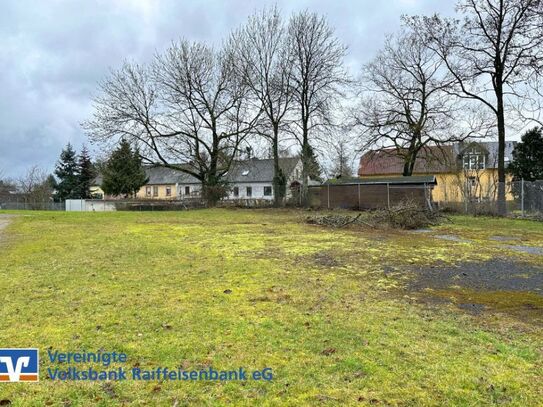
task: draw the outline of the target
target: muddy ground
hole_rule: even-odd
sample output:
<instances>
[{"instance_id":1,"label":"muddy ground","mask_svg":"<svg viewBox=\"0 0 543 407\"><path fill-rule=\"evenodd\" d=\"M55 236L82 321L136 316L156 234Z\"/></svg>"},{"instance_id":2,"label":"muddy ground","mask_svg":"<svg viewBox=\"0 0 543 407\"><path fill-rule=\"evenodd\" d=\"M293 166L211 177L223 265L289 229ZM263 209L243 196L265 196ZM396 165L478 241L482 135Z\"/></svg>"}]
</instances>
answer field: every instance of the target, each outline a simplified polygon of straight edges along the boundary
<instances>
[{"instance_id":1,"label":"muddy ground","mask_svg":"<svg viewBox=\"0 0 543 407\"><path fill-rule=\"evenodd\" d=\"M543 265L536 265L512 259L495 259L484 262L471 262L461 263L455 266L440 266L412 268L407 273L410 277L406 289L417 296L421 302L428 304L437 303L451 303L463 310L476 315L496 313L504 313L515 318L531 324L543 325Z\"/></svg>"},{"instance_id":2,"label":"muddy ground","mask_svg":"<svg viewBox=\"0 0 543 407\"><path fill-rule=\"evenodd\" d=\"M408 287L416 290L431 289L447 289L454 286L466 289L490 291L520 291L537 293L543 295L543 264L540 266L511 259L494 259L486 262L471 262L461 263L455 266L445 266L423 267L411 270L414 278Z\"/></svg>"}]
</instances>

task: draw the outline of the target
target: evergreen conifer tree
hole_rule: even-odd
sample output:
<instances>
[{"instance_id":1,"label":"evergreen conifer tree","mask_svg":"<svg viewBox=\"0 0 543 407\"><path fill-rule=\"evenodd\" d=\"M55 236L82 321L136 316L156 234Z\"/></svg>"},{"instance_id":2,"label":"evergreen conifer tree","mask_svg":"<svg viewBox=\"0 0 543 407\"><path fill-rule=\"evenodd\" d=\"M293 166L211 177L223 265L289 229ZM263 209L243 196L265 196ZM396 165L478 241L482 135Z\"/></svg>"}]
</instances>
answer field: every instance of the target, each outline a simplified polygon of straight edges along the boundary
<instances>
[{"instance_id":1,"label":"evergreen conifer tree","mask_svg":"<svg viewBox=\"0 0 543 407\"><path fill-rule=\"evenodd\" d=\"M81 199L87 199L91 198L90 188L93 182L96 175L94 166L92 162L87 148L84 145L78 159L78 188L77 186L78 194Z\"/></svg>"},{"instance_id":2,"label":"evergreen conifer tree","mask_svg":"<svg viewBox=\"0 0 543 407\"><path fill-rule=\"evenodd\" d=\"M121 140L119 147L113 151L109 159L104 166L103 171L103 177L102 188L104 193L117 196L121 195L126 197L135 195L140 188L147 183L148 178L142 165L142 161L137 149L133 150L130 145L126 140Z\"/></svg>"},{"instance_id":3,"label":"evergreen conifer tree","mask_svg":"<svg viewBox=\"0 0 543 407\"><path fill-rule=\"evenodd\" d=\"M56 198L62 201L68 199L79 199L78 183L79 183L77 157L76 152L70 143L68 143L61 153L59 160L56 165L55 174L58 179L56 186Z\"/></svg>"}]
</instances>

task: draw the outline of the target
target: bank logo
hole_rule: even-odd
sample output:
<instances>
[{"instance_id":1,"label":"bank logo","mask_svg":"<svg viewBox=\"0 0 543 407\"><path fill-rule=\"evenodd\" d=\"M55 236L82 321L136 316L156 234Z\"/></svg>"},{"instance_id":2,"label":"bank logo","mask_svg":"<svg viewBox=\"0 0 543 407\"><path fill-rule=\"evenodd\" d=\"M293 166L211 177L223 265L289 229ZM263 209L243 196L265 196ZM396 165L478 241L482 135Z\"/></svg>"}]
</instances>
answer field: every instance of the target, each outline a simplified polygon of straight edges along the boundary
<instances>
[{"instance_id":1,"label":"bank logo","mask_svg":"<svg viewBox=\"0 0 543 407\"><path fill-rule=\"evenodd\" d=\"M30 348L26 349L12 348L0 348L0 382L37 382L39 379L38 349L34 349Z\"/></svg>"}]
</instances>

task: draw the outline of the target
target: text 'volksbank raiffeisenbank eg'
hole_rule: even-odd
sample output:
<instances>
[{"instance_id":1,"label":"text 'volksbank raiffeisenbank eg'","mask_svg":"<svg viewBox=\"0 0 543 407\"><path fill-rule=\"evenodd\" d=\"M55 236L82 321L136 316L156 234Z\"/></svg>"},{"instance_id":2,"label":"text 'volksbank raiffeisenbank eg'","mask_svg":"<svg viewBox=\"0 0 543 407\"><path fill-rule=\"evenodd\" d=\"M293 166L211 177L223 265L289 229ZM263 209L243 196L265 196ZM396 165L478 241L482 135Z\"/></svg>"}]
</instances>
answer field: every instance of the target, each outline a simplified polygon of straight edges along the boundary
<instances>
[{"instance_id":1,"label":"text 'volksbank raiffeisenbank eg'","mask_svg":"<svg viewBox=\"0 0 543 407\"><path fill-rule=\"evenodd\" d=\"M138 366L131 367L121 366L129 361L127 355L121 352L61 352L57 350L47 350L48 361L57 367L47 367L47 379L61 381L104 381L108 380L115 381L131 380L140 381L245 381L249 380L264 381L270 381L274 378L272 368L253 369L249 370L242 367L230 370L221 370L210 367L192 370L188 369L161 367L143 368ZM88 366L91 364L99 366Z\"/></svg>"}]
</instances>

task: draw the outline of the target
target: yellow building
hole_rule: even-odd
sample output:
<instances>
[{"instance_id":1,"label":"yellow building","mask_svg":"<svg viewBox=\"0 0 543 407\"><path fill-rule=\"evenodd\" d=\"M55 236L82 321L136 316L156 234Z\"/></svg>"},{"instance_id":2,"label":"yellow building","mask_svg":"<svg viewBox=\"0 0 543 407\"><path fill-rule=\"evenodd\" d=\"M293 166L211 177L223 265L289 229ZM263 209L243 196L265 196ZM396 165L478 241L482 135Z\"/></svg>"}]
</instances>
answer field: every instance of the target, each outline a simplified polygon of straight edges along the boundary
<instances>
[{"instance_id":1,"label":"yellow building","mask_svg":"<svg viewBox=\"0 0 543 407\"><path fill-rule=\"evenodd\" d=\"M498 179L497 161L498 147L498 142L470 142L468 143L457 143L438 147L434 146L428 147L419 153L412 175L436 175L437 184L432 191L432 200L440 204L468 202L491 202L497 199ZM402 176L404 161L393 148L375 151L369 151L361 157L358 174L361 177ZM515 142L506 142L505 158L506 164L511 161ZM507 200L513 200L510 185L511 177L508 176L506 184Z\"/></svg>"},{"instance_id":2,"label":"yellow building","mask_svg":"<svg viewBox=\"0 0 543 407\"><path fill-rule=\"evenodd\" d=\"M167 200L173 200L187 198L198 195L200 188L200 183L196 178L177 170L163 167L146 167L145 169L148 179L147 184L140 188L135 198L140 199ZM95 185L90 188L91 194L98 199L108 198L109 199L117 199L121 197L106 196L100 186L102 181L100 176L95 179Z\"/></svg>"}]
</instances>

